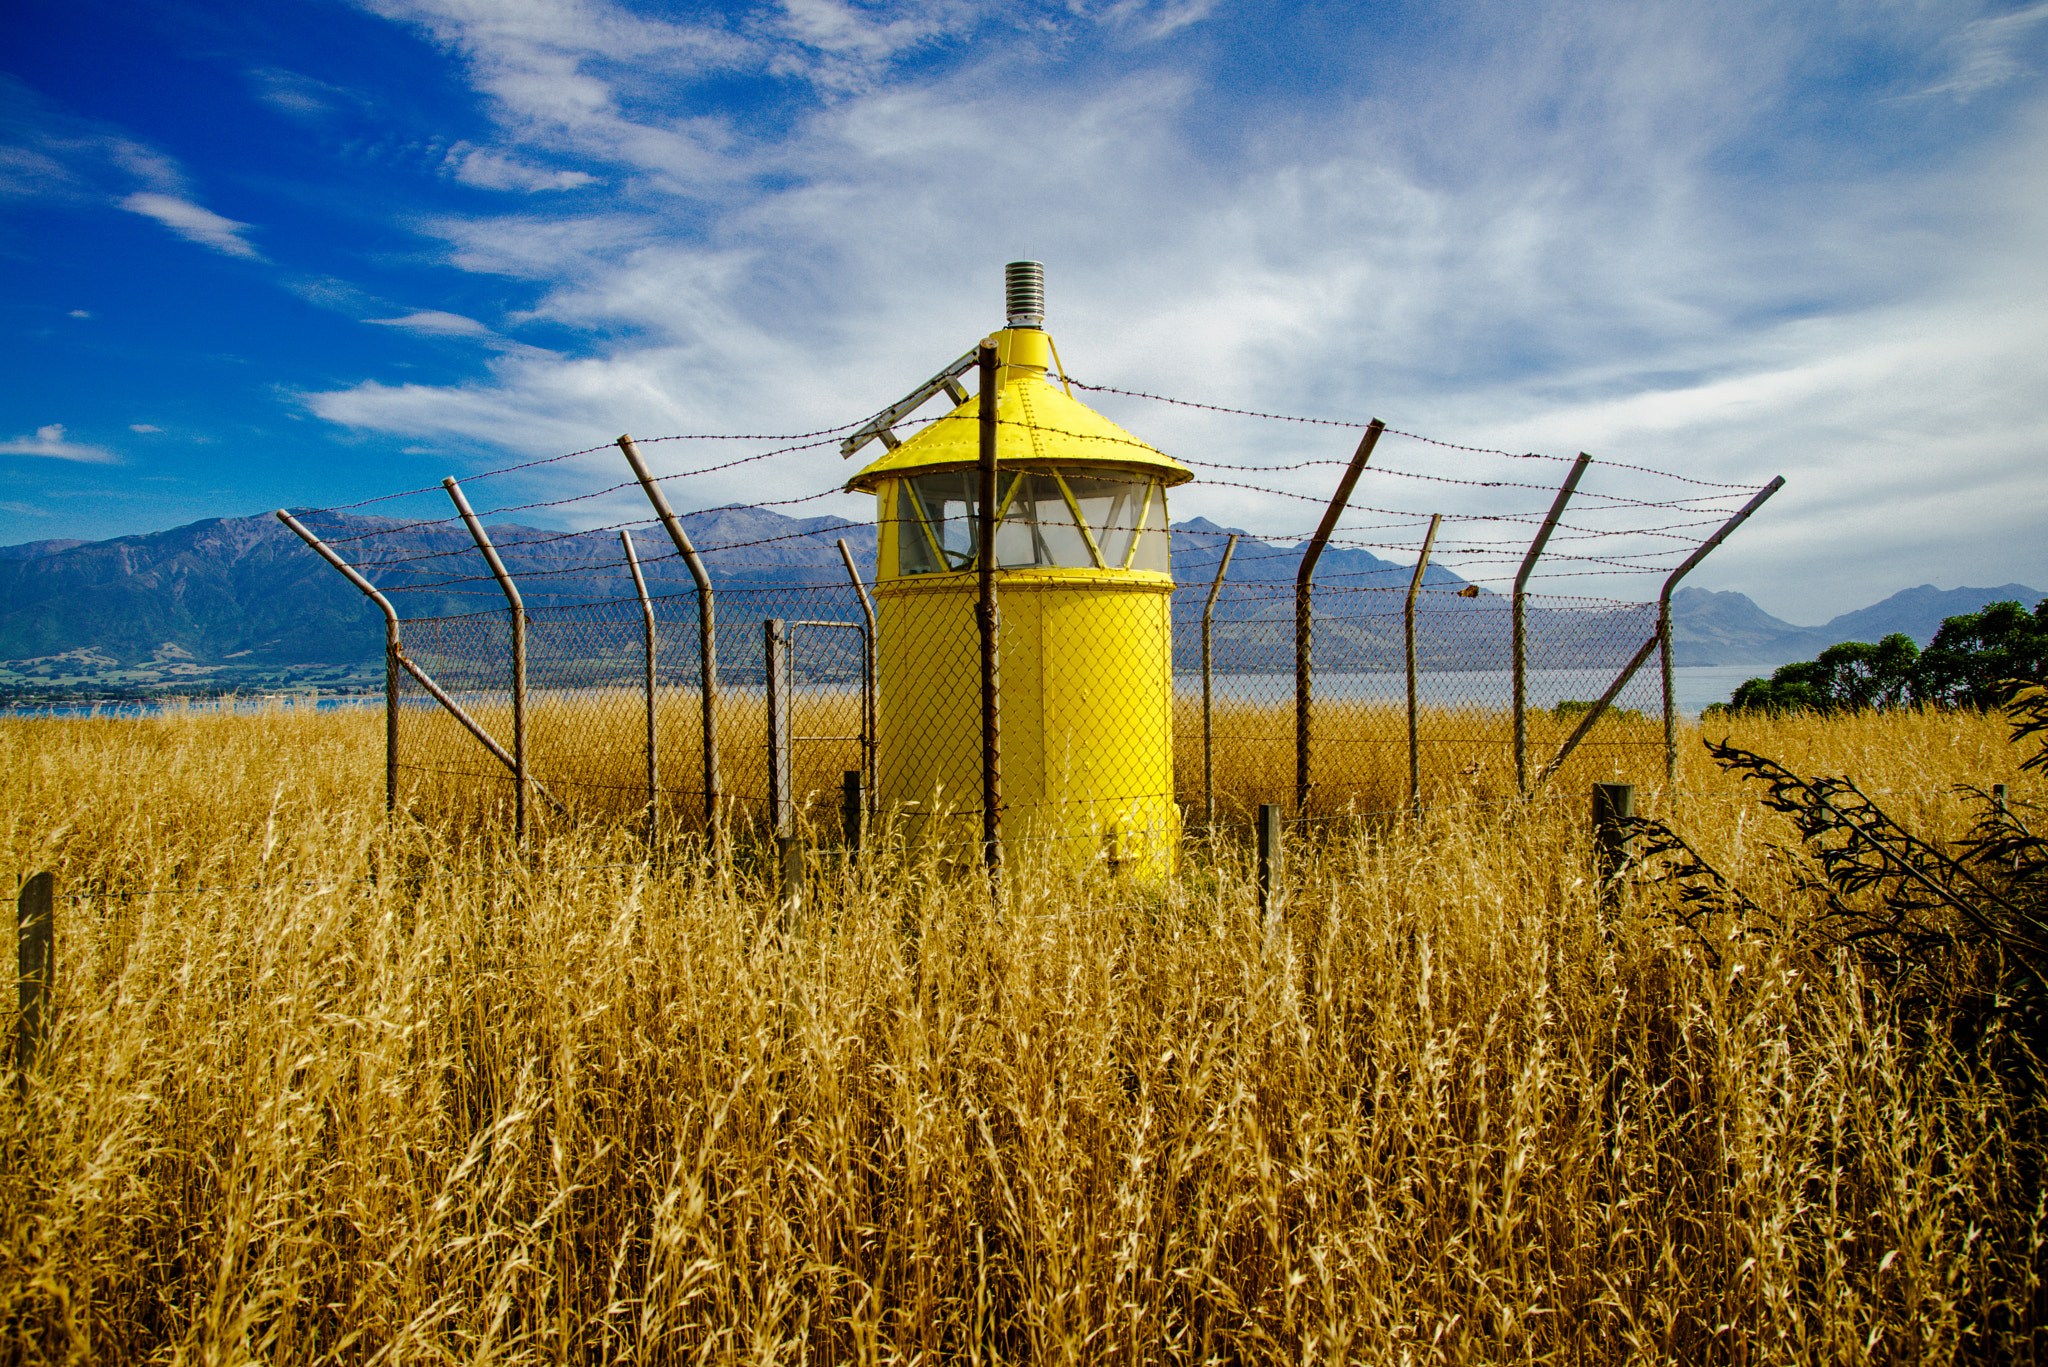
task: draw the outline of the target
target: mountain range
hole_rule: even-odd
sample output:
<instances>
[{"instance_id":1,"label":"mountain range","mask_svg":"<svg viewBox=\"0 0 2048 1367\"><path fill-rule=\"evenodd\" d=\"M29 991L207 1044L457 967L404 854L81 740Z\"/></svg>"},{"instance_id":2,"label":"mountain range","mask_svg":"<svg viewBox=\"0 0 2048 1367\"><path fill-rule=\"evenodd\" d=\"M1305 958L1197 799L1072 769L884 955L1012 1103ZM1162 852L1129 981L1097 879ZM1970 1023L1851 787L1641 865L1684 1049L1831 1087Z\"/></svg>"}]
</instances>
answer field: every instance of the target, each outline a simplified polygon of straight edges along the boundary
<instances>
[{"instance_id":1,"label":"mountain range","mask_svg":"<svg viewBox=\"0 0 2048 1367\"><path fill-rule=\"evenodd\" d=\"M166 531L96 542L48 540L0 548L0 686L12 690L363 686L382 675L379 611L271 515L201 521ZM768 614L853 620L858 610L836 542L844 539L865 581L873 582L875 527L832 517L797 519L759 508L727 508L682 516L720 595L722 626L743 650ZM1836 642L1904 632L1924 646L1944 618L2004 598L2034 604L2041 592L2012 583L1995 588L1912 588L1813 628L1771 617L1743 594L1683 588L1674 596L1675 660L1680 663L1769 666L1812 656ZM406 619L502 615L504 599L462 526L305 510L300 515L395 601ZM1318 565L1316 651L1321 668L1397 668L1410 568L1358 548L1332 545ZM633 597L616 531L567 532L497 523L488 530L535 620L605 614L591 605ZM1291 668L1293 581L1303 549L1241 537L1215 608L1219 668L1260 671ZM1506 599L1433 564L1423 578L1421 653L1431 668L1497 668L1505 649ZM1537 599L1528 615L1532 660L1555 668L1595 665L1631 653L1650 623L1641 607L1571 608ZM1198 659L1197 622L1229 529L1198 518L1174 526L1178 666ZM634 546L663 616L694 621L694 586L658 527L634 532Z\"/></svg>"},{"instance_id":2,"label":"mountain range","mask_svg":"<svg viewBox=\"0 0 2048 1367\"><path fill-rule=\"evenodd\" d=\"M1680 664L1752 665L1761 668L1812 658L1830 646L1845 641L1877 641L1892 633L1904 633L1923 648L1930 643L1946 617L1974 612L1993 602L2014 600L2031 609L2045 594L2024 585L2011 583L1996 587L1963 587L1944 591L1926 583L1894 594L1874 604L1837 616L1819 627L1799 627L1769 615L1744 594L1681 587L1673 596L1674 660Z\"/></svg>"}]
</instances>

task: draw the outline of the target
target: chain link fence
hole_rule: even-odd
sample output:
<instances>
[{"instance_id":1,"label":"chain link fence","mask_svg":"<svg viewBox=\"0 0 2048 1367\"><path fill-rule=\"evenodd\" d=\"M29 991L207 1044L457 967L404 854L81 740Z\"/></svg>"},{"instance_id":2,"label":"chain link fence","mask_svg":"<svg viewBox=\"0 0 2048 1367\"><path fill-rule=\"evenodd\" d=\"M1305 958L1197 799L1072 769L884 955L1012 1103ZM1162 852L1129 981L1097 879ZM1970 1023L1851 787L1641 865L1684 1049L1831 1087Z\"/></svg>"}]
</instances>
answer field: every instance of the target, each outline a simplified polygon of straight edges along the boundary
<instances>
[{"instance_id":1,"label":"chain link fence","mask_svg":"<svg viewBox=\"0 0 2048 1367\"><path fill-rule=\"evenodd\" d=\"M1310 538L1297 528L1258 534L1196 520L1167 528L1163 503L1090 527L1075 502L1073 522L1107 577L1039 567L996 575L1004 841L1077 841L1110 859L1145 858L1210 823L1244 823L1261 803L1285 803L1300 820L1509 799L1546 780L1656 782L1669 747L1668 632L1659 601L1527 591L1547 536L1561 543L1540 568L1569 574L1666 575L1662 593L1743 516L1728 485L1664 500L1608 495L1575 521L1560 518L1572 488L1443 478L1495 500L1484 511L1431 513L1365 502L1326 514L1331 554L1305 588L1298 581ZM385 608L391 649L392 797L419 810L645 820L655 829L702 828L712 819L772 831L835 823L852 773L872 815L882 794L902 829L970 842L982 808L984 748L973 553L930 540L933 573L876 576L892 518L814 526L752 508L670 517L650 477L657 516L578 532L466 525L456 517L381 518L346 509L285 520ZM1556 493L1547 515L1540 507L1500 507L1499 488ZM1043 541L1058 517L1017 512L1009 524ZM486 517L576 504L572 498L491 510ZM1096 545L1121 537L1121 579ZM741 458L788 456L826 443L810 442ZM1265 489L1312 505L1329 495Z\"/></svg>"}]
</instances>

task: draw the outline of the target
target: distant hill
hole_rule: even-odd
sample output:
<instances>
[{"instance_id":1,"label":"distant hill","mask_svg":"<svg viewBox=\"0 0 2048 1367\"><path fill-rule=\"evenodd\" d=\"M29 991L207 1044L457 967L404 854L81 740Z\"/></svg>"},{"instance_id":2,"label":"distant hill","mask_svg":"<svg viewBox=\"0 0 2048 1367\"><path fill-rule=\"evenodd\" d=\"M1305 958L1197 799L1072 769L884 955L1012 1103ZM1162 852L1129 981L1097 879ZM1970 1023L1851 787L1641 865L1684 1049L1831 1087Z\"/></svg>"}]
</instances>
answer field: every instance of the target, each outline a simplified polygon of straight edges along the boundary
<instances>
[{"instance_id":1,"label":"distant hill","mask_svg":"<svg viewBox=\"0 0 2048 1367\"><path fill-rule=\"evenodd\" d=\"M1964 587L1946 591L1924 584L1895 594L1878 603L1840 615L1820 627L1800 627L1768 615L1744 594L1681 587L1673 596L1674 658L1680 664L1752 665L1762 668L1815 657L1828 647L1845 641L1877 641L1892 633L1905 633L1923 647L1930 643L1945 618L1977 611L1992 602L2014 600L2031 609L2045 594L2023 585L2012 583L1993 588Z\"/></svg>"},{"instance_id":2,"label":"distant hill","mask_svg":"<svg viewBox=\"0 0 2048 1367\"><path fill-rule=\"evenodd\" d=\"M35 543L0 551L0 684L146 686L202 683L248 685L363 682L381 669L382 617L378 610L271 515L201 521L167 531L97 542ZM460 526L417 528L398 520L309 511L303 514L412 619L502 609L503 602L481 556ZM730 590L847 583L835 541L843 536L871 578L875 529L834 518L793 519L750 507L685 515L682 520L696 542L725 547L704 553L716 583ZM555 607L634 594L615 532L565 533L510 524L492 524L488 531L536 617ZM659 528L637 530L634 542L656 596L694 593L692 582Z\"/></svg>"},{"instance_id":3,"label":"distant hill","mask_svg":"<svg viewBox=\"0 0 2048 1367\"><path fill-rule=\"evenodd\" d=\"M379 612L270 515L204 521L156 533L103 541L47 540L0 548L0 686L369 683L378 676L382 633ZM850 618L858 613L835 542L844 537L868 583L874 572L876 528L831 517L797 519L757 507L684 514L720 592L721 635L733 633L736 664L766 616ZM1772 618L1742 594L1682 588L1673 599L1677 663L1769 666L1813 656L1830 644L1902 631L1926 645L1943 618L2009 597L2031 606L2042 593L2014 583L1997 588L1911 589L1813 628ZM503 599L460 524L431 526L331 512L307 512L325 536L397 601L407 619L502 613ZM1397 668L1403 658L1402 612L1412 568L1356 547L1331 545L1317 568L1315 655L1318 668L1341 671ZM1214 612L1219 669L1264 672L1292 670L1293 582L1304 548L1241 534ZM615 531L569 532L495 523L489 529L537 622L554 610L633 596ZM1432 669L1504 668L1509 654L1507 599L1433 563L1419 605L1423 664ZM1576 605L1538 598L1529 612L1531 663L1535 668L1601 668L1627 658L1655 625L1640 605ZM1199 657L1198 621L1230 529L1198 517L1173 527L1177 667L1192 668ZM667 618L694 612L694 586L659 527L635 531L636 552Z\"/></svg>"},{"instance_id":4,"label":"distant hill","mask_svg":"<svg viewBox=\"0 0 2048 1367\"><path fill-rule=\"evenodd\" d=\"M0 560L21 559L33 559L89 543L81 539L50 539L0 546Z\"/></svg>"}]
</instances>

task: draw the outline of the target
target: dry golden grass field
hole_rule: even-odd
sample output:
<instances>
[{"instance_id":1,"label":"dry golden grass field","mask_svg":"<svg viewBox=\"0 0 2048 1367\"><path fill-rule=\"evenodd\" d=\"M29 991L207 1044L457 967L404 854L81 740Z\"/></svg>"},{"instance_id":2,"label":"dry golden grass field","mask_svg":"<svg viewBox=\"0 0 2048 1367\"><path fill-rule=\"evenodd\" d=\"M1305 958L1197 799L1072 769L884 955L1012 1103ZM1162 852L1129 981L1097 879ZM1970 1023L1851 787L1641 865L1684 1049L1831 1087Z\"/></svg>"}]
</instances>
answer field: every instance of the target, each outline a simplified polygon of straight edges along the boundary
<instances>
[{"instance_id":1,"label":"dry golden grass field","mask_svg":"<svg viewBox=\"0 0 2048 1367\"><path fill-rule=\"evenodd\" d=\"M1583 774L1532 802L1453 805L1413 821L1327 821L1295 833L1277 913L1258 915L1241 826L1192 847L1168 886L1034 868L1020 851L999 917L982 884L895 849L856 872L821 854L801 913L779 917L748 850L719 871L692 836L646 851L627 823L553 824L522 853L490 826L383 820L380 716L278 714L0 723L0 830L10 871L56 873L59 929L54 1031L37 1066L0 1090L0 1359L11 1363L1740 1362L2037 1361L2048 1206L2034 1105L1930 1029L1910 1030L1855 958L1769 941L1681 934L1648 888L1599 911ZM1953 784L2007 782L2021 801L2043 797L1997 716L1903 714L1731 723L1737 740L1804 773L1845 773L1921 835L1952 840L1971 820ZM1793 834L1686 735L1677 793L1639 793L1765 909L1797 924ZM1229 792L1274 801L1287 777L1226 756Z\"/></svg>"}]
</instances>

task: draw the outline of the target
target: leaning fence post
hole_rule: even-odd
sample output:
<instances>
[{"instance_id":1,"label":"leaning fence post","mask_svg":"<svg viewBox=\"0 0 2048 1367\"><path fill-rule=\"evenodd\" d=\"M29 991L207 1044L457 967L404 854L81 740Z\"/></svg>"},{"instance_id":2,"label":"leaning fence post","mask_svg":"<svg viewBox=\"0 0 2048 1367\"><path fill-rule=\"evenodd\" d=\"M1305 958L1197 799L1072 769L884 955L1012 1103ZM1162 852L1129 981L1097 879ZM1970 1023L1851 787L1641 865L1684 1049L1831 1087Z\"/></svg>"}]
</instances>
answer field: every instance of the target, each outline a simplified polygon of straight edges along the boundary
<instances>
[{"instance_id":1,"label":"leaning fence post","mask_svg":"<svg viewBox=\"0 0 2048 1367\"><path fill-rule=\"evenodd\" d=\"M1312 589L1314 569L1385 426L1381 420L1372 418L1303 556L1297 572L1295 611L1295 666L1296 811L1299 816L1306 808L1311 784L1312 632Z\"/></svg>"},{"instance_id":2,"label":"leaning fence post","mask_svg":"<svg viewBox=\"0 0 2048 1367\"><path fill-rule=\"evenodd\" d=\"M1276 902L1278 884L1283 872L1281 809L1278 804L1259 804L1256 834L1257 861L1256 866L1258 906L1262 919L1268 916Z\"/></svg>"},{"instance_id":3,"label":"leaning fence post","mask_svg":"<svg viewBox=\"0 0 2048 1367\"><path fill-rule=\"evenodd\" d=\"M1201 653L1203 712L1203 779L1205 814L1204 825L1205 832L1213 833L1216 811L1213 771L1212 626L1213 614L1218 595L1226 577L1238 536L1232 533L1227 541L1205 605L1202 620Z\"/></svg>"},{"instance_id":4,"label":"leaning fence post","mask_svg":"<svg viewBox=\"0 0 2048 1367\"><path fill-rule=\"evenodd\" d=\"M54 938L54 876L46 871L30 875L21 886L17 901L18 993L15 1056L22 1087L26 1087L26 1076L47 1038L48 1004L54 984L55 955Z\"/></svg>"},{"instance_id":5,"label":"leaning fence post","mask_svg":"<svg viewBox=\"0 0 2048 1367\"><path fill-rule=\"evenodd\" d=\"M1594 725L1604 716L1610 704L1660 644L1668 644L1669 600L1677 583L1786 482L1780 476L1767 485L1687 558L1666 580L1659 598L1660 627L1641 647L1610 684L1605 693L1590 707L1553 757L1536 773L1534 782L1541 783L1559 769ZM1666 744L1666 789L1675 786L1676 753L1675 732L1667 717Z\"/></svg>"},{"instance_id":6,"label":"leaning fence post","mask_svg":"<svg viewBox=\"0 0 2048 1367\"><path fill-rule=\"evenodd\" d=\"M1409 805L1418 818L1421 812L1421 795L1419 753L1419 718L1415 632L1415 607L1417 595L1421 587L1442 515L1433 514L1413 572L1404 607L1409 775Z\"/></svg>"},{"instance_id":7,"label":"leaning fence post","mask_svg":"<svg viewBox=\"0 0 2048 1367\"><path fill-rule=\"evenodd\" d=\"M398 764L398 676L402 661L400 618L391 602L364 577L287 511L280 509L275 512L276 518L376 604L384 616L386 632L386 814L395 811Z\"/></svg>"},{"instance_id":8,"label":"leaning fence post","mask_svg":"<svg viewBox=\"0 0 2048 1367\"><path fill-rule=\"evenodd\" d=\"M1597 783L1593 785L1592 804L1596 862L1602 908L1610 908L1617 899L1616 877L1624 866L1629 838L1627 824L1634 816L1634 785L1614 783Z\"/></svg>"},{"instance_id":9,"label":"leaning fence post","mask_svg":"<svg viewBox=\"0 0 2048 1367\"><path fill-rule=\"evenodd\" d=\"M704 563L644 463L630 434L622 434L616 441L671 540L690 571L698 592L700 651L700 695L702 703L702 733L704 809L707 838L716 843L720 838L719 822L720 774L717 729L717 687L715 605L712 583Z\"/></svg>"},{"instance_id":10,"label":"leaning fence post","mask_svg":"<svg viewBox=\"0 0 2048 1367\"><path fill-rule=\"evenodd\" d=\"M1521 793L1527 792L1526 645L1525 603L1527 581L1592 458L1582 451L1560 488L1546 517L1523 560L1514 583L1512 599L1513 726L1517 789Z\"/></svg>"},{"instance_id":11,"label":"leaning fence post","mask_svg":"<svg viewBox=\"0 0 2048 1367\"><path fill-rule=\"evenodd\" d=\"M495 740L425 670L403 653L398 637L399 619L389 600L334 551L283 509L274 515L371 600L385 613L387 625L387 649L389 658L481 744L495 759L516 774L518 766L514 756ZM396 690L387 692L387 807L393 806L396 783ZM529 779L532 788L560 814L567 816L567 810L539 780Z\"/></svg>"},{"instance_id":12,"label":"leaning fence post","mask_svg":"<svg viewBox=\"0 0 2048 1367\"><path fill-rule=\"evenodd\" d=\"M1778 476L1762 489L1702 544L1668 577L1660 591L1658 637L1663 653L1665 745L1666 790L1675 787L1677 751L1671 668L1671 598L1677 584L1702 560L1785 484L1784 477Z\"/></svg>"},{"instance_id":13,"label":"leaning fence post","mask_svg":"<svg viewBox=\"0 0 2048 1367\"><path fill-rule=\"evenodd\" d=\"M641 612L643 631L645 717L644 721L645 777L647 792L647 838L651 846L657 830L658 801L657 707L656 702L657 674L657 643L656 622L643 575L632 541L630 529L621 529L620 538L626 562L630 570Z\"/></svg>"},{"instance_id":14,"label":"leaning fence post","mask_svg":"<svg viewBox=\"0 0 2048 1367\"><path fill-rule=\"evenodd\" d=\"M521 596L494 546L453 476L444 479L443 484L506 598L511 620L513 660L512 694L514 775L515 779L515 835L523 843L526 838L528 782L529 774L525 740L525 714L527 673L526 634L527 621Z\"/></svg>"}]
</instances>

